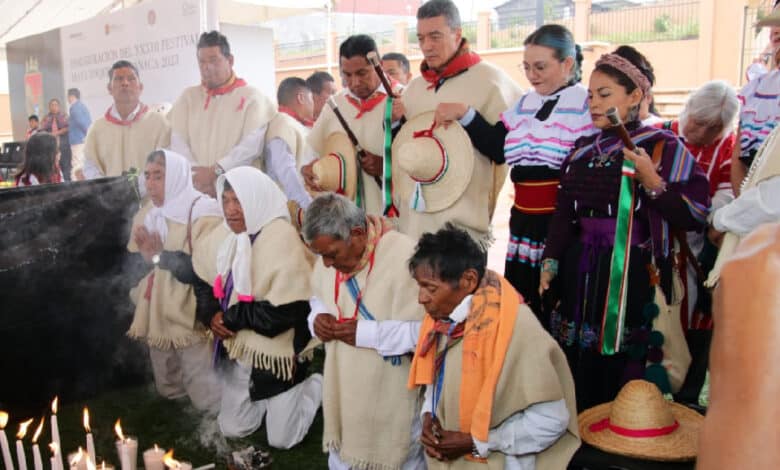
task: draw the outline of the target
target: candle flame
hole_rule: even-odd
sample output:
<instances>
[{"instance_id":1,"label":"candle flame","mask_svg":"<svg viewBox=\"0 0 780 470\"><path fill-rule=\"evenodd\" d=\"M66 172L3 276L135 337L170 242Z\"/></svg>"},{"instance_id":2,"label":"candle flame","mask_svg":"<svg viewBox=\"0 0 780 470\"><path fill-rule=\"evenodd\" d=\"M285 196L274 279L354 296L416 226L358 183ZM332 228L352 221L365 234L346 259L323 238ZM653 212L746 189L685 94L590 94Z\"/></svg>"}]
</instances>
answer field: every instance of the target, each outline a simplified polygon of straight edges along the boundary
<instances>
[{"instance_id":1,"label":"candle flame","mask_svg":"<svg viewBox=\"0 0 780 470\"><path fill-rule=\"evenodd\" d=\"M83 448L79 447L77 452L72 459L71 458L70 465L71 467L76 466L77 466L79 462L83 459L84 455Z\"/></svg>"},{"instance_id":2,"label":"candle flame","mask_svg":"<svg viewBox=\"0 0 780 470\"><path fill-rule=\"evenodd\" d=\"M91 433L90 424L90 419L89 412L87 407L84 407L83 412L83 425L87 433Z\"/></svg>"},{"instance_id":3,"label":"candle flame","mask_svg":"<svg viewBox=\"0 0 780 470\"><path fill-rule=\"evenodd\" d=\"M103 461L101 465L101 470L105 470L106 466L105 461Z\"/></svg>"},{"instance_id":4,"label":"candle flame","mask_svg":"<svg viewBox=\"0 0 780 470\"><path fill-rule=\"evenodd\" d=\"M163 457L163 463L170 469L177 469L181 467L180 462L172 458L174 454L173 449L170 449Z\"/></svg>"},{"instance_id":5,"label":"candle flame","mask_svg":"<svg viewBox=\"0 0 780 470\"><path fill-rule=\"evenodd\" d=\"M55 442L51 442L52 443L49 443L50 452L51 451L53 456L56 457L59 453L59 447L57 443Z\"/></svg>"},{"instance_id":6,"label":"candle flame","mask_svg":"<svg viewBox=\"0 0 780 470\"><path fill-rule=\"evenodd\" d=\"M28 420L20 423L19 426L19 430L16 436L20 440L24 438L27 432L28 427L32 424L33 420L32 418Z\"/></svg>"},{"instance_id":7,"label":"candle flame","mask_svg":"<svg viewBox=\"0 0 780 470\"><path fill-rule=\"evenodd\" d=\"M159 450L159 448L157 444L155 442L154 446L155 452L158 452Z\"/></svg>"},{"instance_id":8,"label":"candle flame","mask_svg":"<svg viewBox=\"0 0 780 470\"><path fill-rule=\"evenodd\" d=\"M43 429L44 421L45 417L42 416L42 417L38 426L33 436L32 441L33 444L36 444L41 433Z\"/></svg>"},{"instance_id":9,"label":"candle flame","mask_svg":"<svg viewBox=\"0 0 780 470\"><path fill-rule=\"evenodd\" d=\"M3 411L0 411L0 430L4 429L8 423L9 417L8 413Z\"/></svg>"},{"instance_id":10,"label":"candle flame","mask_svg":"<svg viewBox=\"0 0 780 470\"><path fill-rule=\"evenodd\" d=\"M87 470L96 470L96 466L95 465L88 454L86 454L86 466Z\"/></svg>"},{"instance_id":11,"label":"candle flame","mask_svg":"<svg viewBox=\"0 0 780 470\"><path fill-rule=\"evenodd\" d=\"M122 442L123 440L124 442L125 438L123 434L120 419L118 419L115 424L114 429L117 436Z\"/></svg>"},{"instance_id":12,"label":"candle flame","mask_svg":"<svg viewBox=\"0 0 780 470\"><path fill-rule=\"evenodd\" d=\"M52 402L51 407L52 413L55 414L57 413L58 409L58 398L56 395Z\"/></svg>"}]
</instances>

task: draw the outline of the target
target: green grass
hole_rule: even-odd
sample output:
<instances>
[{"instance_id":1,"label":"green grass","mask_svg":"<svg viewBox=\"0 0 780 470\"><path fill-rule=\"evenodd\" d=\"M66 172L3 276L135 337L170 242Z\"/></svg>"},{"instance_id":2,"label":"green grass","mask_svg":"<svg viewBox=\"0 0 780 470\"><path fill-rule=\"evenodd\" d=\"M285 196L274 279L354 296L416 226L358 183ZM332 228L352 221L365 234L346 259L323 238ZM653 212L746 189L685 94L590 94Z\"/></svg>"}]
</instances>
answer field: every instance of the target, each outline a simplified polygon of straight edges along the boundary
<instances>
[{"instance_id":1,"label":"green grass","mask_svg":"<svg viewBox=\"0 0 780 470\"><path fill-rule=\"evenodd\" d=\"M142 452L156 444L166 449L174 448L176 460L193 462L194 467L215 463L218 469L226 469L226 457L230 451L243 449L251 445L270 451L274 460L273 469L322 469L327 467L327 456L321 452L322 424L321 408L308 434L301 444L289 450L271 449L268 445L264 426L247 438L226 440L219 432L215 417L204 417L191 406L188 399L170 400L159 397L151 383L143 386L108 392L84 403L62 403L58 416L58 420L62 444L66 454L74 451L80 446L85 447L85 435L82 423L82 412L84 405L88 406L98 462L103 460L114 465L119 470L119 461L115 448L114 422L120 417L125 435L137 437L139 441L138 468L143 466ZM44 461L44 468L48 469L48 444L51 440L48 414L44 430L39 440ZM20 417L11 415L11 422L6 429L15 456L13 437ZM32 468L32 458L29 439L38 423L40 415L30 428L25 444L28 460L28 468ZM322 355L319 351L310 370L322 371Z\"/></svg>"}]
</instances>

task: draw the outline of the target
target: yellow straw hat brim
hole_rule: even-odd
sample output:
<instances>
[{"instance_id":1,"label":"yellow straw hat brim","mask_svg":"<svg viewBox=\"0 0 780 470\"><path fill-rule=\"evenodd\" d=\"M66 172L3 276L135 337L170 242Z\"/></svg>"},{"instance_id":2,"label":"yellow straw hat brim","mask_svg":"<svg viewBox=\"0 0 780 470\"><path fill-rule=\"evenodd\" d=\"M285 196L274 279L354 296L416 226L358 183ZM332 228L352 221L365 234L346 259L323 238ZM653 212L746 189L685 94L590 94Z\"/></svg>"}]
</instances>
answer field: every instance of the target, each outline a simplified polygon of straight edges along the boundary
<instances>
[{"instance_id":1,"label":"yellow straw hat brim","mask_svg":"<svg viewBox=\"0 0 780 470\"><path fill-rule=\"evenodd\" d=\"M442 125L432 131L447 153L449 162L443 175L434 183L422 185L422 191L425 201L425 212L438 212L451 206L462 196L469 184L474 170L474 152L469 136L459 123L453 123L445 129ZM404 158L400 153L405 151L405 144L414 143L414 133L430 128L434 120L434 112L426 112L412 118L406 122L393 141L392 154L392 174L394 191L399 195L400 199L407 209L415 188L415 181L402 167L398 161ZM432 155L431 158L440 158L440 155Z\"/></svg>"},{"instance_id":2,"label":"yellow straw hat brim","mask_svg":"<svg viewBox=\"0 0 780 470\"><path fill-rule=\"evenodd\" d=\"M583 441L606 452L640 459L669 462L694 460L697 454L699 430L704 417L692 409L676 403L669 403L672 414L679 424L678 428L669 434L663 436L649 437L628 437L615 433L608 428L600 431L591 431L590 426L610 416L612 402L593 407L580 413L578 418L580 435Z\"/></svg>"},{"instance_id":3,"label":"yellow straw hat brim","mask_svg":"<svg viewBox=\"0 0 780 470\"><path fill-rule=\"evenodd\" d=\"M321 157L313 163L312 170L324 191L339 192L339 189L347 197L354 200L357 188L357 154L348 137L343 132L334 132L326 138ZM343 188L339 188L338 181L342 181Z\"/></svg>"}]
</instances>

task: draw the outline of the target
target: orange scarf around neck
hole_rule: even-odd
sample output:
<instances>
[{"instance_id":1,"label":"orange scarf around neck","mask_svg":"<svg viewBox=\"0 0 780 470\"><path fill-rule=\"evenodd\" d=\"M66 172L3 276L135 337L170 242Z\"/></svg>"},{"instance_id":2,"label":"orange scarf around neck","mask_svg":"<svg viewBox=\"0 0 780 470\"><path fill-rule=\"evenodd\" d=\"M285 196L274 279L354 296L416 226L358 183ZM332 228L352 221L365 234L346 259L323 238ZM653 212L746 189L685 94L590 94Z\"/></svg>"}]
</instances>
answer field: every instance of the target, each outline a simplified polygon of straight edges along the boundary
<instances>
[{"instance_id":1,"label":"orange scarf around neck","mask_svg":"<svg viewBox=\"0 0 780 470\"><path fill-rule=\"evenodd\" d=\"M471 309L466 319L463 339L462 364L459 404L459 431L470 434L481 441L488 441L488 436L495 392L504 362L512 337L519 305L524 301L506 279L492 271L486 271L485 276L480 286L473 295ZM431 386L436 378L436 374L444 372L435 370L436 349L432 348L422 354L425 339L434 331L435 321L430 315L426 315L423 321L415 354L411 366L408 387L412 389L422 385Z\"/></svg>"}]
</instances>

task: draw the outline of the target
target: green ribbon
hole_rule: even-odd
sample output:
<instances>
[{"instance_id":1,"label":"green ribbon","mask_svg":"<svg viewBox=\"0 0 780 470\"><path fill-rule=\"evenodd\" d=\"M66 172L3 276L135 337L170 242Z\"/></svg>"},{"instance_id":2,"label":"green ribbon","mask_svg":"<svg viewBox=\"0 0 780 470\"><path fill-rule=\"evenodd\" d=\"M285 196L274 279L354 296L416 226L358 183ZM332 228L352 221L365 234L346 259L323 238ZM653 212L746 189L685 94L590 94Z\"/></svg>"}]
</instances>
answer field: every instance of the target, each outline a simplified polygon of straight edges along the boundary
<instances>
[{"instance_id":1,"label":"green ribbon","mask_svg":"<svg viewBox=\"0 0 780 470\"><path fill-rule=\"evenodd\" d=\"M635 164L624 158L622 166L622 172L616 223L615 237L611 262L609 280L601 331L600 345L601 353L605 355L612 355L620 351L626 308L628 268L630 255L631 235L633 222L635 190L634 186Z\"/></svg>"},{"instance_id":2,"label":"green ribbon","mask_svg":"<svg viewBox=\"0 0 780 470\"><path fill-rule=\"evenodd\" d=\"M387 96L384 117L384 136L383 159L383 175L382 184L383 206L383 214L388 217L398 217L398 211L393 202L392 193L392 162L391 158L392 140L392 112L393 96Z\"/></svg>"}]
</instances>

